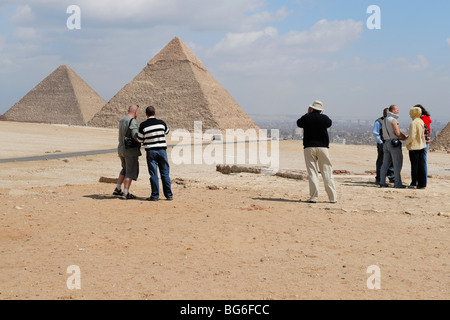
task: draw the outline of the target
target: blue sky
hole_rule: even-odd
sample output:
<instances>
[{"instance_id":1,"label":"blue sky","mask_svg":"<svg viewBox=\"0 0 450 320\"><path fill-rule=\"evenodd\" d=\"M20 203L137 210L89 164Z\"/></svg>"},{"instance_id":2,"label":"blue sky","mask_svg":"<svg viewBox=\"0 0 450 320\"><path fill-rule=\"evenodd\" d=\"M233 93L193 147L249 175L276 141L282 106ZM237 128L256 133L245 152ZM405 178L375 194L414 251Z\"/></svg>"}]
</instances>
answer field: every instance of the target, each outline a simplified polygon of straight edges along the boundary
<instances>
[{"instance_id":1,"label":"blue sky","mask_svg":"<svg viewBox=\"0 0 450 320\"><path fill-rule=\"evenodd\" d=\"M209 71L249 114L302 115L313 100L319 99L324 102L327 114L335 118L376 119L384 107L394 104L399 105L403 119L408 120L408 109L419 102L427 107L436 121L445 122L450 121L448 109L450 105L450 2L446 0L423 1L385 0L292 0L278 1L256 0L131 0L127 1L109 0L55 0L13 1L5 0L0 3L0 114L4 113L36 85L60 65L67 64L73 69L107 101L140 72L151 58L175 36L179 36L197 55ZM69 30L65 24L70 15L66 13L68 5L78 5L81 10L81 30ZM377 5L381 11L381 30L369 30L365 24L371 15L366 12L369 5Z\"/></svg>"}]
</instances>

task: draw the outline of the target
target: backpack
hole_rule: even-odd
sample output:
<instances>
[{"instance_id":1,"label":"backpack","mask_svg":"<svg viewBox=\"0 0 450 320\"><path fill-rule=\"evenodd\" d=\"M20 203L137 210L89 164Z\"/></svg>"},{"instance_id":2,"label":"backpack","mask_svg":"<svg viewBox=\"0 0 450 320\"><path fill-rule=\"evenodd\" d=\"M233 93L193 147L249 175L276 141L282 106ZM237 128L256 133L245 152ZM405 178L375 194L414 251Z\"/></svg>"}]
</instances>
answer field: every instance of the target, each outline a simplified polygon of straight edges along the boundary
<instances>
[{"instance_id":1,"label":"backpack","mask_svg":"<svg viewBox=\"0 0 450 320\"><path fill-rule=\"evenodd\" d=\"M376 120L380 123L381 126L379 134L380 134L380 137L384 144L385 140L383 136L383 122L382 122L384 119L384 117L382 117Z\"/></svg>"}]
</instances>

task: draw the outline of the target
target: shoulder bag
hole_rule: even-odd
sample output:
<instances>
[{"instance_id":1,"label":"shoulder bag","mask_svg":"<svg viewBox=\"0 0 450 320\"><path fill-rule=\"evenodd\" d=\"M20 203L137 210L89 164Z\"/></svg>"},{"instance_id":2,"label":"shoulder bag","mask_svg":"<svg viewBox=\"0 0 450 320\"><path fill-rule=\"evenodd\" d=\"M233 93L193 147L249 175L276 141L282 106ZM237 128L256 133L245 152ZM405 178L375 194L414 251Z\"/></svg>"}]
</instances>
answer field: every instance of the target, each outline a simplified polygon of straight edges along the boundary
<instances>
[{"instance_id":1,"label":"shoulder bag","mask_svg":"<svg viewBox=\"0 0 450 320\"><path fill-rule=\"evenodd\" d=\"M136 141L135 139L130 136L130 126L133 119L134 118L132 118L129 123L127 132L124 138L124 144L126 149L138 148L142 147L141 146L140 142Z\"/></svg>"}]
</instances>

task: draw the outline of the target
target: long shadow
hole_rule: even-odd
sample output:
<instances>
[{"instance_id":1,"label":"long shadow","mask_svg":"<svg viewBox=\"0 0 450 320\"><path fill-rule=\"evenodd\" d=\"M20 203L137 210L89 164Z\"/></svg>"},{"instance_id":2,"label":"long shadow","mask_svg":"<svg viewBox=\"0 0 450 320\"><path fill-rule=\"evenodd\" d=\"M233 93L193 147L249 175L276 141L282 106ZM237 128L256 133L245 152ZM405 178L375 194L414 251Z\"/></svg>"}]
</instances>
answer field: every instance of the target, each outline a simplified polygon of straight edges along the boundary
<instances>
[{"instance_id":1,"label":"long shadow","mask_svg":"<svg viewBox=\"0 0 450 320\"><path fill-rule=\"evenodd\" d=\"M299 200L294 200L278 198L252 198L252 200L261 201L281 202L292 203L300 203L304 201Z\"/></svg>"},{"instance_id":2,"label":"long shadow","mask_svg":"<svg viewBox=\"0 0 450 320\"><path fill-rule=\"evenodd\" d=\"M124 200L117 196L111 195L101 195L96 194L92 195L85 195L82 197L87 198L88 198L96 200ZM137 198L133 200L127 200L130 201L146 201L146 198L139 197L135 197Z\"/></svg>"},{"instance_id":3,"label":"long shadow","mask_svg":"<svg viewBox=\"0 0 450 320\"><path fill-rule=\"evenodd\" d=\"M345 181L340 185L347 186L355 186L364 187L375 188L379 188L379 185L376 184L372 182L366 181L368 182L360 181Z\"/></svg>"}]
</instances>

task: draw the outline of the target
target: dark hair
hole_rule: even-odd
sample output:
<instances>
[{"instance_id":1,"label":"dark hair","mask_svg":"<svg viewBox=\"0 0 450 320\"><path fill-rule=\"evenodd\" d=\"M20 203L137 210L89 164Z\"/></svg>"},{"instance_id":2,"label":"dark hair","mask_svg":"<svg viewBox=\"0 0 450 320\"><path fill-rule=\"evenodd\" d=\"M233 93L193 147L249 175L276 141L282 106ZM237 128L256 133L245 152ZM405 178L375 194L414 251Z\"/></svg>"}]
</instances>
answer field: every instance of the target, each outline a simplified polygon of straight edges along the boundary
<instances>
[{"instance_id":1,"label":"dark hair","mask_svg":"<svg viewBox=\"0 0 450 320\"><path fill-rule=\"evenodd\" d=\"M430 116L429 112L421 105L419 104L414 107L419 108L422 110L422 116Z\"/></svg>"},{"instance_id":2,"label":"dark hair","mask_svg":"<svg viewBox=\"0 0 450 320\"><path fill-rule=\"evenodd\" d=\"M152 106L150 106L146 108L146 115L150 117L155 115L156 111L154 107Z\"/></svg>"}]
</instances>

